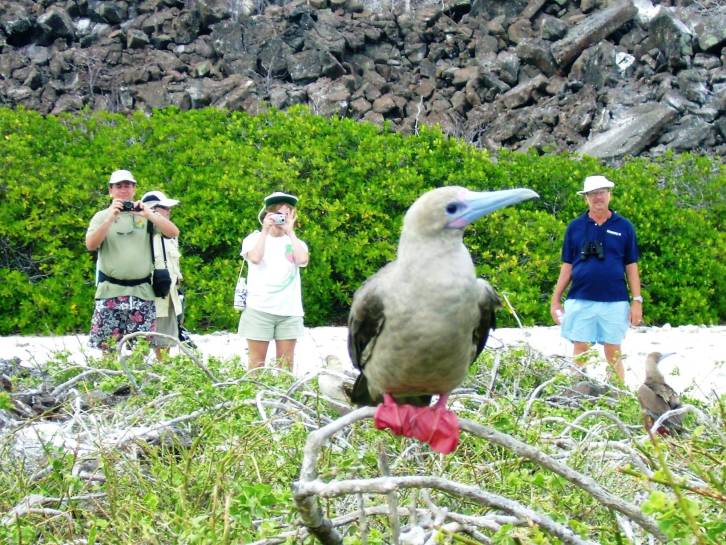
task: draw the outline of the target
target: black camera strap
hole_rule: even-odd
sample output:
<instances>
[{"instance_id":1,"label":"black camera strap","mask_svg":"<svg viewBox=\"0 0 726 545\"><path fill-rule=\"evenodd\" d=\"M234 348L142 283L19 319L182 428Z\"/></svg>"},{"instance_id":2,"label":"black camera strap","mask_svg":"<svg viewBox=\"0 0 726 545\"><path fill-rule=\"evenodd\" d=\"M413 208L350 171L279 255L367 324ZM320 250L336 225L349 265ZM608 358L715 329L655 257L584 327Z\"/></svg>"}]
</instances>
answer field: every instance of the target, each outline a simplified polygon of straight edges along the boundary
<instances>
[{"instance_id":1,"label":"black camera strap","mask_svg":"<svg viewBox=\"0 0 726 545\"><path fill-rule=\"evenodd\" d=\"M149 227L148 229L150 237L150 241L152 262L155 269L156 267L155 261L154 242L154 238L153 227L151 227L152 223L149 221L148 223ZM168 268L163 234L160 234L160 240L163 253L164 263L164 269Z\"/></svg>"}]
</instances>

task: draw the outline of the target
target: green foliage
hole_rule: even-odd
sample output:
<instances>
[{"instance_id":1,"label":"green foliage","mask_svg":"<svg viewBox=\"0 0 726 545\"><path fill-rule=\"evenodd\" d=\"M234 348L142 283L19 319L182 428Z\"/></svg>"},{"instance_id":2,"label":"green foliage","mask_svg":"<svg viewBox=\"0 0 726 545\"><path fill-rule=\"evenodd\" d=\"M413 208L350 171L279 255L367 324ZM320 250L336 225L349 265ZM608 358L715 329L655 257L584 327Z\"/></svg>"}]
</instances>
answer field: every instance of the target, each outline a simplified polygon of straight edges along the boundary
<instances>
[{"instance_id":1,"label":"green foliage","mask_svg":"<svg viewBox=\"0 0 726 545\"><path fill-rule=\"evenodd\" d=\"M182 112L170 109L126 117L107 113L46 116L23 110L0 109L0 203L0 334L86 331L93 304L94 259L84 247L85 230L93 213L108 206L107 180L112 169L129 168L140 182L136 195L158 188L183 201L172 217L180 228L189 306L186 324L194 330L233 329L238 316L230 304L240 261L239 248L242 238L258 227L257 215L263 196L277 189L300 194L300 235L311 248L311 263L302 276L307 325L343 323L353 294L364 279L394 257L403 213L420 194L436 186L459 184L476 190L524 186L536 190L542 198L497 213L472 227L465 238L480 273L507 296L524 324L549 323L548 300L558 273L561 241L566 224L585 209L576 192L586 175L600 171L617 183L612 205L635 224L641 245L646 320L653 324L719 323L726 317L726 266L722 257L725 241L726 178L722 164L713 159L689 155L665 157L656 161L631 160L619 169L607 168L591 158L503 153L493 161L487 154L428 127L410 138L375 126L346 119L316 117L301 107L283 112L272 110L257 116L211 109ZM514 325L514 318L501 313L500 325Z\"/></svg>"},{"instance_id":2,"label":"green foliage","mask_svg":"<svg viewBox=\"0 0 726 545\"><path fill-rule=\"evenodd\" d=\"M162 364L145 360L149 348L140 343L125 364L139 386L138 393L110 402L89 403L79 416L76 399L69 398L50 419L34 418L0 437L0 515L4 516L25 498L34 494L49 498L47 506L65 514L26 513L9 525L0 525L0 543L67 543L82 540L124 545L147 543L231 544L249 543L277 536L300 525L290 486L299 476L303 446L310 432L337 416L320 397L313 380L300 383L287 374L264 371L248 375L237 360L205 362L220 382L212 385L205 373L187 357L174 357ZM644 443L637 400L630 394L597 397L578 407L550 401L573 381L531 350L518 348L504 351L486 351L476 363L464 391L454 402L459 416L506 433L591 476L610 491L628 502L647 497L641 507L657 521L671 544L693 543L694 522L702 535L699 544L723 543L726 511L726 473L719 433L688 421L689 435ZM322 481L379 477L377 446L386 450L392 475L432 475L480 488L519 502L573 529L583 537L605 545L627 543L610 511L567 479L494 443L463 433L456 453L443 457L417 442L378 431L369 420L355 423L324 445L317 468ZM28 426L54 424L93 443L93 452L74 450L71 436L65 450L47 444L36 468L11 449L16 436L34 437ZM96 368L99 372L85 375L74 387L84 393L107 391L112 376L115 388L128 380L115 358L88 361L83 369ZM534 524L506 525L488 534L494 544L534 543L556 545L559 541ZM358 519L341 528L346 545L391 543L387 516L370 515L367 539L362 541ZM106 436L125 437L122 429L133 425L148 430L171 420L178 422L166 439L154 445L143 439L111 447L101 447ZM27 388L52 388L80 372L78 366L62 358L50 363L44 376L30 376ZM476 517L492 512L467 498L431 491L431 498L441 509ZM322 500L325 516L332 518L356 512L357 500L353 497ZM625 445L637 455L637 465L610 461L597 444ZM85 480L76 472L78 462L98 460L103 481ZM437 536L441 543L470 543L465 533L441 527ZM699 403L718 430L724 430L721 405ZM399 506L411 506L414 500L412 490L400 490ZM596 410L575 429L567 426L589 408ZM311 545L316 541L295 536L285 543ZM556 445L571 439L579 445L564 451ZM497 378L493 392L488 392L495 365ZM618 417L624 425L616 426L604 413ZM364 494L368 506L382 498ZM71 414L83 425L69 427ZM257 407L267 399L264 415ZM653 473L642 474L643 464ZM530 395L541 386L539 396Z\"/></svg>"}]
</instances>

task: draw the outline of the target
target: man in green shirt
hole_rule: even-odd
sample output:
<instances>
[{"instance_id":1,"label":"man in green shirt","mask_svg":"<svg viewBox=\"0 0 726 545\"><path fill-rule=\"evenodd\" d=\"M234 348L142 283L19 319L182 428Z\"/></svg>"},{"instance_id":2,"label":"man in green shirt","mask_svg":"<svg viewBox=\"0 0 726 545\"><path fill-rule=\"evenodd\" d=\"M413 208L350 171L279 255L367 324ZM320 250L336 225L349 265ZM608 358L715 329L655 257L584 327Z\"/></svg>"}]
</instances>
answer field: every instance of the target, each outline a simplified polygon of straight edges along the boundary
<instances>
[{"instance_id":1,"label":"man in green shirt","mask_svg":"<svg viewBox=\"0 0 726 545\"><path fill-rule=\"evenodd\" d=\"M137 182L128 170L117 170L112 173L109 182L109 191L112 201L109 207L96 213L92 219L86 234L86 246L89 251L98 251L96 300L89 340L89 345L108 351L111 338L117 341L127 334L138 331L155 331L155 297L151 283L153 269L148 222L153 223L153 230L169 237L177 237L180 231L170 220L155 212L140 201L133 201Z\"/></svg>"}]
</instances>

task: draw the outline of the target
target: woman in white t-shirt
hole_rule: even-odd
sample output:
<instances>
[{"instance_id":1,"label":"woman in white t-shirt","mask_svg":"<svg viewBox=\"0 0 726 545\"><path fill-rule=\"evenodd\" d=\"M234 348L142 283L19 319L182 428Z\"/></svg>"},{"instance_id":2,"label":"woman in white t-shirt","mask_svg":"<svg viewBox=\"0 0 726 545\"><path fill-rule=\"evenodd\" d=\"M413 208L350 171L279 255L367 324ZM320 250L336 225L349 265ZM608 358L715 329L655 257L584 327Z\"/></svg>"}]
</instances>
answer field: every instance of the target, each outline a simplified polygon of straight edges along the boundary
<instances>
[{"instance_id":1,"label":"woman in white t-shirt","mask_svg":"<svg viewBox=\"0 0 726 545\"><path fill-rule=\"evenodd\" d=\"M275 340L276 358L282 367L292 370L296 342L303 334L303 311L299 268L308 265L309 255L307 245L295 235L297 196L276 192L265 197L263 207L258 216L262 229L247 236L242 243L241 256L248 262L247 286L248 292L246 308L240 319L239 334L248 340L248 369L264 366L270 340Z\"/></svg>"}]
</instances>

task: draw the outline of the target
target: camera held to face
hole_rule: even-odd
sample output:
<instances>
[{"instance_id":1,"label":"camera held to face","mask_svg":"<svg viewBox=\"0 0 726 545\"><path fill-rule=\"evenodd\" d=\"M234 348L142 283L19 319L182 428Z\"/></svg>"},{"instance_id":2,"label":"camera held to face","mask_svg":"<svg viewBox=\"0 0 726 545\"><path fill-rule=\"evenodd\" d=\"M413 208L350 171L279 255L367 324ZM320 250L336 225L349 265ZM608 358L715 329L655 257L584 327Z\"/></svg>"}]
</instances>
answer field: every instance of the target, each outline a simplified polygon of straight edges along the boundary
<instances>
[{"instance_id":1,"label":"camera held to face","mask_svg":"<svg viewBox=\"0 0 726 545\"><path fill-rule=\"evenodd\" d=\"M588 241L590 242L585 242L581 251L581 257L584 261L590 256L596 256L600 260L604 260L604 249L602 241Z\"/></svg>"},{"instance_id":2,"label":"camera held to face","mask_svg":"<svg viewBox=\"0 0 726 545\"><path fill-rule=\"evenodd\" d=\"M275 213L271 215L274 223L278 225L284 224L286 221L286 216L283 214Z\"/></svg>"},{"instance_id":3,"label":"camera held to face","mask_svg":"<svg viewBox=\"0 0 726 545\"><path fill-rule=\"evenodd\" d=\"M137 212L141 211L141 210L140 206L135 206L133 201L123 201L122 206L122 211L125 212L133 212L131 211Z\"/></svg>"}]
</instances>

